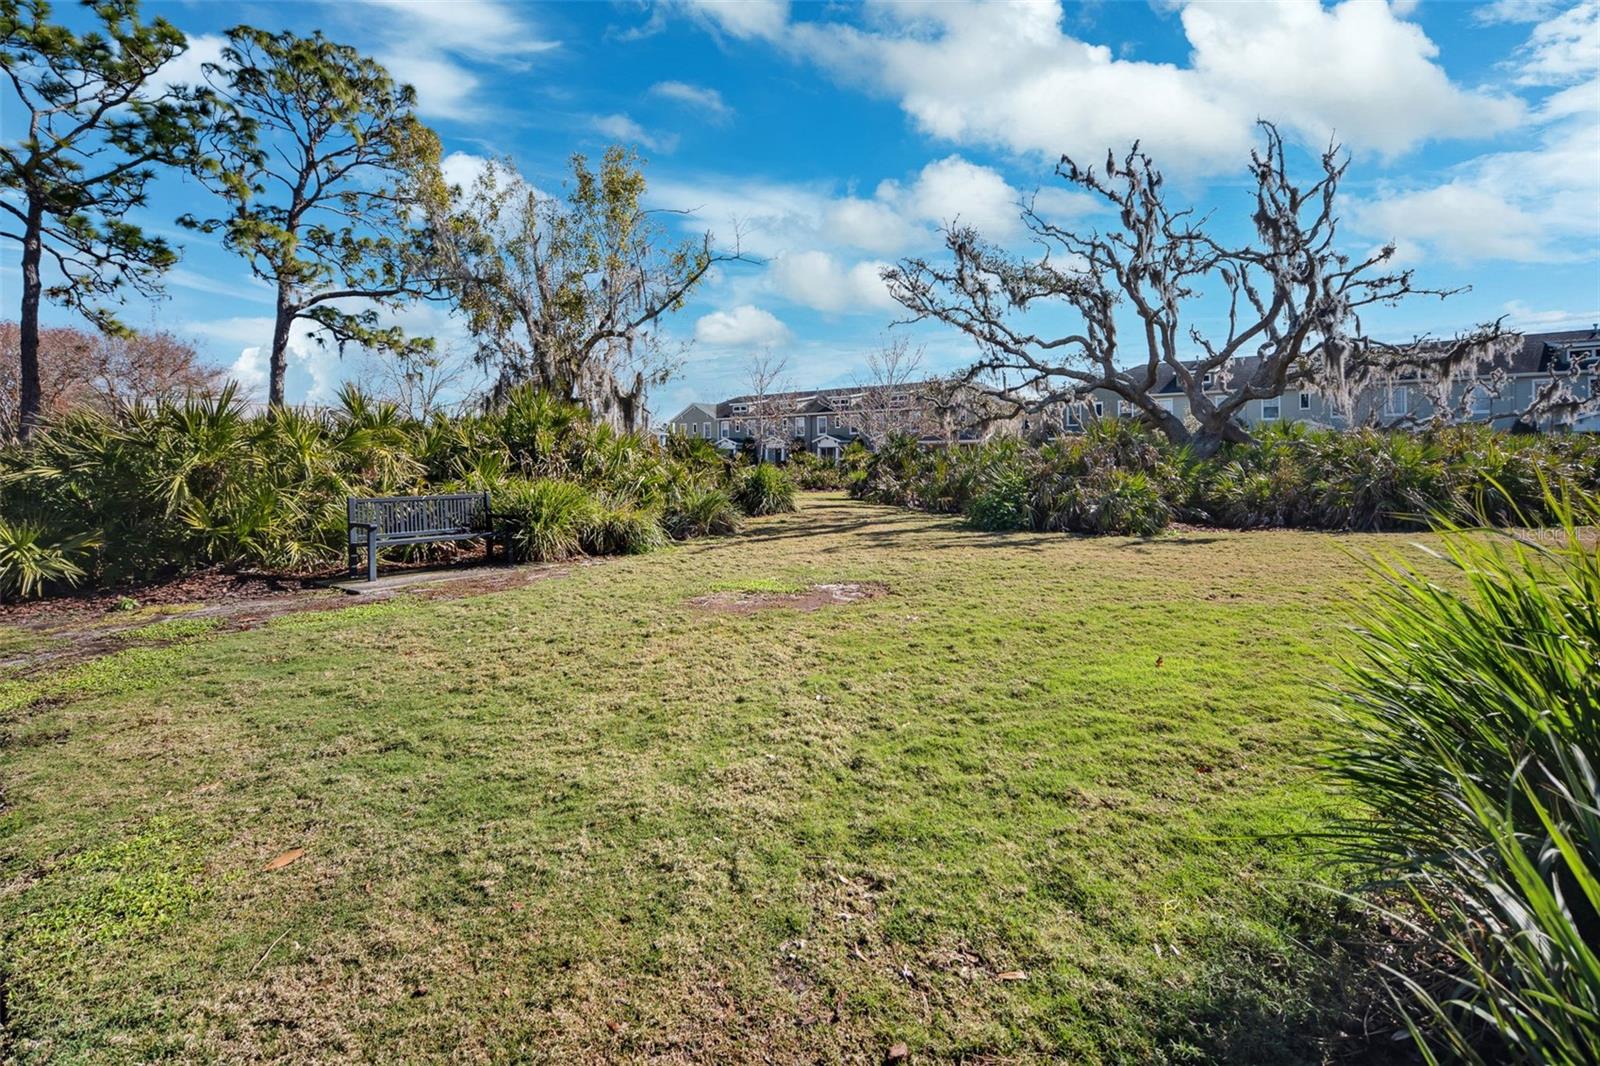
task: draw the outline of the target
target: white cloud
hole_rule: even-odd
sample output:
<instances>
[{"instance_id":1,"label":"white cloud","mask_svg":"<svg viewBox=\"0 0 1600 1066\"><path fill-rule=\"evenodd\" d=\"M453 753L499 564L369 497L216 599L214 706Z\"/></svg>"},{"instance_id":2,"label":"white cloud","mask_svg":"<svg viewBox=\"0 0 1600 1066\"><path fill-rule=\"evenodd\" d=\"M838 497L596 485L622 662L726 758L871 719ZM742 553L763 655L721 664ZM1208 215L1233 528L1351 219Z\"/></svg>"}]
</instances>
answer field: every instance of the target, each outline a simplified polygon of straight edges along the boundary
<instances>
[{"instance_id":1,"label":"white cloud","mask_svg":"<svg viewBox=\"0 0 1600 1066\"><path fill-rule=\"evenodd\" d=\"M459 0L366 0L386 9L381 18L386 22L398 22L398 28L418 46L502 61L524 58L559 48L559 42L542 36L526 22L517 5L485 0L464 3Z\"/></svg>"},{"instance_id":2,"label":"white cloud","mask_svg":"<svg viewBox=\"0 0 1600 1066\"><path fill-rule=\"evenodd\" d=\"M1117 59L1111 49L1064 33L1060 0L1017 3L951 0L937 4L878 4L866 28L835 21L800 21L751 35L776 40L791 52L892 96L923 131L949 141L1097 160L1109 149L1121 150L1137 139L1168 168L1210 172L1237 169L1255 138L1254 122L1265 116L1315 144L1336 136L1354 149L1394 155L1434 138L1487 135L1515 125L1524 113L1519 100L1460 87L1436 64L1437 48L1422 30L1386 5L1350 1L1331 7L1301 2L1238 4L1196 0L1181 4L1181 21L1192 51L1187 66Z\"/></svg>"},{"instance_id":3,"label":"white cloud","mask_svg":"<svg viewBox=\"0 0 1600 1066\"><path fill-rule=\"evenodd\" d=\"M524 8L497 0L476 0L470 4L454 0L366 0L383 11L368 13L366 28L376 28L382 43L379 58L398 80L411 85L417 90L418 110L426 116L464 121L485 120L490 116L477 97L484 81L469 69L468 63L487 64L512 71L527 71L534 56L559 48L559 42L542 36L524 17ZM361 11L356 7L346 7L345 11Z\"/></svg>"},{"instance_id":4,"label":"white cloud","mask_svg":"<svg viewBox=\"0 0 1600 1066\"><path fill-rule=\"evenodd\" d=\"M966 161L956 154L925 165L907 196L907 208L919 218L942 226L956 220L973 226L992 239L1003 239L1021 231L1021 196L995 170Z\"/></svg>"},{"instance_id":5,"label":"white cloud","mask_svg":"<svg viewBox=\"0 0 1600 1066\"><path fill-rule=\"evenodd\" d=\"M1573 311L1558 309L1537 310L1523 301L1513 300L1502 306L1512 327L1533 330L1560 328L1585 328L1600 322L1600 309L1584 311Z\"/></svg>"},{"instance_id":6,"label":"white cloud","mask_svg":"<svg viewBox=\"0 0 1600 1066\"><path fill-rule=\"evenodd\" d=\"M676 135L654 135L626 114L618 113L594 117L592 124L595 130L604 136L617 141L636 143L650 149L669 153L675 149L677 141Z\"/></svg>"},{"instance_id":7,"label":"white cloud","mask_svg":"<svg viewBox=\"0 0 1600 1066\"><path fill-rule=\"evenodd\" d=\"M273 319L269 316L240 316L218 320L183 323L182 332L212 346L214 355L232 348L240 353L229 363L228 376L239 382L244 399L265 402L267 395L270 344L273 332ZM343 377L339 353L335 346L318 344L313 335L313 323L298 319L292 326L286 353L286 394L293 400L300 398L309 403L328 403L335 397Z\"/></svg>"},{"instance_id":8,"label":"white cloud","mask_svg":"<svg viewBox=\"0 0 1600 1066\"><path fill-rule=\"evenodd\" d=\"M876 256L894 256L935 241L935 229L957 218L976 226L995 239L1005 239L1021 233L1020 203L1031 195L1008 184L999 172L953 155L930 163L908 181L888 180L879 183L870 196L840 195L828 186L717 178L689 181L664 178L652 182L650 194L652 204L696 211L696 223L729 235L737 222L745 251L761 256L778 256L788 252L821 248L853 249ZM1054 218L1076 215L1093 206L1086 196L1049 186L1038 193L1037 208Z\"/></svg>"},{"instance_id":9,"label":"white cloud","mask_svg":"<svg viewBox=\"0 0 1600 1066\"><path fill-rule=\"evenodd\" d=\"M1535 26L1522 52L1529 70L1539 70L1549 84L1573 83L1551 94L1534 114L1536 141L1530 148L1484 154L1453 169L1442 182L1386 188L1371 200L1354 205L1353 220L1357 228L1380 239L1395 239L1413 259L1431 252L1462 262L1487 259L1526 262L1593 261L1600 252L1600 113L1600 48L1573 48L1573 42L1595 25L1595 0Z\"/></svg>"},{"instance_id":10,"label":"white cloud","mask_svg":"<svg viewBox=\"0 0 1600 1066\"><path fill-rule=\"evenodd\" d=\"M449 57L437 52L421 50L385 52L379 59L398 82L411 85L416 91L419 111L430 117L462 120L471 119L476 113L475 97L481 81L463 66Z\"/></svg>"},{"instance_id":11,"label":"white cloud","mask_svg":"<svg viewBox=\"0 0 1600 1066\"><path fill-rule=\"evenodd\" d=\"M665 81L654 84L650 90L651 94L701 110L713 119L724 121L733 114L733 110L724 100L717 90L678 81Z\"/></svg>"},{"instance_id":12,"label":"white cloud","mask_svg":"<svg viewBox=\"0 0 1600 1066\"><path fill-rule=\"evenodd\" d=\"M1494 2L1477 6L1473 12L1474 20L1484 24L1534 22L1544 20L1562 8L1562 0L1494 0Z\"/></svg>"},{"instance_id":13,"label":"white cloud","mask_svg":"<svg viewBox=\"0 0 1600 1066\"><path fill-rule=\"evenodd\" d=\"M874 260L862 261L848 267L828 252L813 250L783 255L769 265L769 283L787 298L816 310L832 313L893 309L896 305L879 275L888 264Z\"/></svg>"},{"instance_id":14,"label":"white cloud","mask_svg":"<svg viewBox=\"0 0 1600 1066\"><path fill-rule=\"evenodd\" d=\"M1457 263L1481 259L1535 261L1559 259L1569 254L1562 246L1541 242L1539 221L1517 205L1472 178L1399 194L1362 207L1357 215L1361 230L1402 240L1405 260L1415 262L1424 258L1424 248L1432 250Z\"/></svg>"},{"instance_id":15,"label":"white cloud","mask_svg":"<svg viewBox=\"0 0 1600 1066\"><path fill-rule=\"evenodd\" d=\"M221 34L196 34L188 36L186 50L163 66L158 73L156 80L164 86L173 86L181 84L195 86L206 84L203 68L206 63L216 64L221 62L223 48L228 41Z\"/></svg>"},{"instance_id":16,"label":"white cloud","mask_svg":"<svg viewBox=\"0 0 1600 1066\"><path fill-rule=\"evenodd\" d=\"M465 191L470 191L479 178L493 165L493 161L486 157L460 151L453 151L442 158L440 165L441 174L447 184L458 186Z\"/></svg>"},{"instance_id":17,"label":"white cloud","mask_svg":"<svg viewBox=\"0 0 1600 1066\"><path fill-rule=\"evenodd\" d=\"M1519 53L1521 60L1516 64L1520 83L1531 85L1566 84L1600 71L1600 0L1587 0L1542 22L1534 28L1527 43Z\"/></svg>"},{"instance_id":18,"label":"white cloud","mask_svg":"<svg viewBox=\"0 0 1600 1066\"><path fill-rule=\"evenodd\" d=\"M774 39L782 33L788 21L789 5L788 0L683 0L683 5L706 23L737 39Z\"/></svg>"},{"instance_id":19,"label":"white cloud","mask_svg":"<svg viewBox=\"0 0 1600 1066\"><path fill-rule=\"evenodd\" d=\"M745 303L728 311L715 311L696 320L694 335L696 340L705 344L722 347L757 347L787 343L790 338L790 331L778 318L767 311Z\"/></svg>"}]
</instances>

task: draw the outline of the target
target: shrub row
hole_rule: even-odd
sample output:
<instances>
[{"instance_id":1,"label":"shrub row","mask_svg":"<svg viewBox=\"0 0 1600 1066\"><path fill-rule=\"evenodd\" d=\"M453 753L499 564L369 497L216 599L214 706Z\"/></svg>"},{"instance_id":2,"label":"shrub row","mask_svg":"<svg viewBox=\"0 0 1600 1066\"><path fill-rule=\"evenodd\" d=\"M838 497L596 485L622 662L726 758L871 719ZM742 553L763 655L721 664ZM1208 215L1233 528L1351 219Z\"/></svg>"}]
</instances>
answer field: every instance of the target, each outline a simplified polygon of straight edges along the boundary
<instances>
[{"instance_id":1,"label":"shrub row","mask_svg":"<svg viewBox=\"0 0 1600 1066\"><path fill-rule=\"evenodd\" d=\"M73 412L35 435L30 444L0 451L0 597L31 596L77 584L111 585L160 579L199 567L217 565L286 574L332 570L345 560L345 497L488 489L494 508L508 516L513 552L530 561L647 551L675 539L735 532L743 516L793 508L793 484L778 468L726 462L706 441L675 440L665 450L649 438L594 424L581 408L528 388L517 391L495 412L417 421L348 387L330 412L283 411L248 416L231 388L213 397L195 397L116 413ZM456 549L425 546L410 550L414 557L442 556Z\"/></svg>"},{"instance_id":2,"label":"shrub row","mask_svg":"<svg viewBox=\"0 0 1600 1066\"><path fill-rule=\"evenodd\" d=\"M1204 461L1128 421L1109 419L1092 424L1083 434L1033 446L1006 437L976 447L930 451L907 439L889 440L848 483L853 494L869 500L967 516L978 528L1152 535L1175 521L1234 528L1283 527L1365 531L1425 528L1432 515L1471 516L1498 525L1544 522L1550 518L1544 485L1591 490L1600 485L1600 441L1592 436L1512 436L1484 427L1454 427L1419 434L1368 430L1341 432L1284 425L1265 430L1254 444L1232 445Z\"/></svg>"}]
</instances>

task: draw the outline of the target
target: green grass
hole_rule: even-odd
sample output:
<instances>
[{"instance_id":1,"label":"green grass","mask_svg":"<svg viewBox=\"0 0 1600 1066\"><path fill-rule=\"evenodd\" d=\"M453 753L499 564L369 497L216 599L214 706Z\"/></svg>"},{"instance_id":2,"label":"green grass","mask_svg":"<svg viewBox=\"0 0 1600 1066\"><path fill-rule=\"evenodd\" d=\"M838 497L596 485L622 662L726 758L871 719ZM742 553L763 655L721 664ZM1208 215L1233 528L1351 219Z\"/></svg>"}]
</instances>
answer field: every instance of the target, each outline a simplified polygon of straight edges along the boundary
<instances>
[{"instance_id":1,"label":"green grass","mask_svg":"<svg viewBox=\"0 0 1600 1066\"><path fill-rule=\"evenodd\" d=\"M1326 726L1318 695L1345 643L1345 599L1370 580L1357 553L1397 539L1295 533L1187 534L1148 541L976 533L951 520L811 496L796 514L754 521L745 535L587 567L513 591L454 601L405 601L289 616L249 632L182 631L183 643L129 649L51 678L8 683L0 844L9 1053L23 1062L206 1060L875 1061L898 1039L921 1061L986 1056L998 1061L1319 1062L1345 1008L1342 960L1330 937L1335 899L1306 885L1321 872L1296 834L1323 826L1332 812L1307 763ZM687 602L721 588L784 590L835 580L884 582L888 596L815 611L716 612ZM291 847L305 856L275 872L261 867Z\"/></svg>"}]
</instances>

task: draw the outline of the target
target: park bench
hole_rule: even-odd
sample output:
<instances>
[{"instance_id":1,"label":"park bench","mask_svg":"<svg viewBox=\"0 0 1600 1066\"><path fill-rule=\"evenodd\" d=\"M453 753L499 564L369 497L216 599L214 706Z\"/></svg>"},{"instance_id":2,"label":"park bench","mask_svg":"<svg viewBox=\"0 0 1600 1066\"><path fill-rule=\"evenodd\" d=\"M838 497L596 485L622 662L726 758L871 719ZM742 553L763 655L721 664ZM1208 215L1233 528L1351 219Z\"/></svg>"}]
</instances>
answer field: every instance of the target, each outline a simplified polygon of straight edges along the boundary
<instances>
[{"instance_id":1,"label":"park bench","mask_svg":"<svg viewBox=\"0 0 1600 1066\"><path fill-rule=\"evenodd\" d=\"M376 580L378 550L388 546L485 539L487 559L492 560L494 543L500 541L505 558L509 561L509 546L496 524L487 492L369 498L347 498L349 572L352 579L357 573L358 550L364 543L367 555L367 581Z\"/></svg>"}]
</instances>

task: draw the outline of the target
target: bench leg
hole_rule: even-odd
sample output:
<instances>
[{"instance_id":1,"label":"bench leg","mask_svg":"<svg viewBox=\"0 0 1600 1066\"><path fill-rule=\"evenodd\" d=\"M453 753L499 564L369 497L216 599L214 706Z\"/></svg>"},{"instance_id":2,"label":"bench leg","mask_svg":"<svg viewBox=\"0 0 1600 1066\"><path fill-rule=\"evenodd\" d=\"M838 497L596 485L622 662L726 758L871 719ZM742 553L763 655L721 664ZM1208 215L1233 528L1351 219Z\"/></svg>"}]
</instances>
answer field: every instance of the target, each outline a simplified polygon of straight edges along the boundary
<instances>
[{"instance_id":1,"label":"bench leg","mask_svg":"<svg viewBox=\"0 0 1600 1066\"><path fill-rule=\"evenodd\" d=\"M372 583L377 577L377 553L376 534L375 530L369 530L367 538L367 580Z\"/></svg>"},{"instance_id":2,"label":"bench leg","mask_svg":"<svg viewBox=\"0 0 1600 1066\"><path fill-rule=\"evenodd\" d=\"M347 574L348 578L353 579L356 577L358 568L358 550L355 544L349 544L347 550Z\"/></svg>"}]
</instances>

